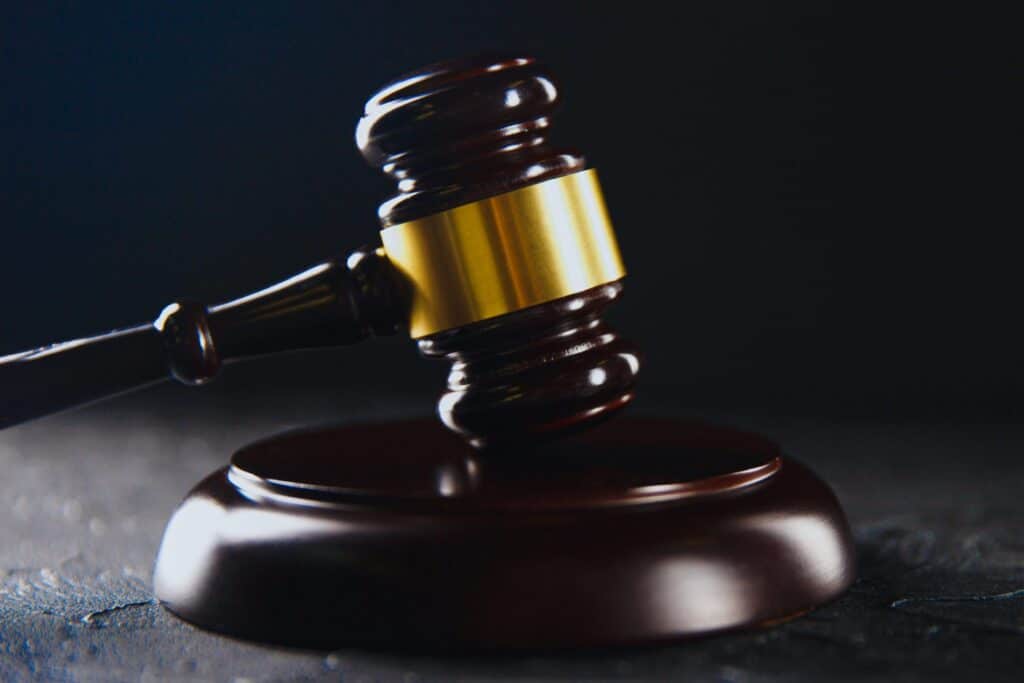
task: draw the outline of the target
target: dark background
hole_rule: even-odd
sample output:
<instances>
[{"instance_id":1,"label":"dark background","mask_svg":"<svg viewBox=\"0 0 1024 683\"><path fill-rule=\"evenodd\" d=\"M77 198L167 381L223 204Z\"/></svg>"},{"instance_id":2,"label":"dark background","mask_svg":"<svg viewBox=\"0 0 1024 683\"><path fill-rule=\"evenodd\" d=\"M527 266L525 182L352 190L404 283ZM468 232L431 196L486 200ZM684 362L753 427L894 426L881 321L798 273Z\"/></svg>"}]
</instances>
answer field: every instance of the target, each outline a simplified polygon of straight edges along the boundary
<instances>
[{"instance_id":1,"label":"dark background","mask_svg":"<svg viewBox=\"0 0 1024 683\"><path fill-rule=\"evenodd\" d=\"M2 21L0 80L0 297L0 354L152 318L172 299L224 300L375 238L375 207L391 191L384 177L364 165L351 139L363 102L377 87L403 72L440 59L486 50L512 50L537 55L560 74L567 104L555 125L555 140L578 147L600 171L630 272L626 296L612 318L647 351L646 390L676 396L684 405L713 409L840 415L988 418L1014 416L1020 404L1019 259L1007 236L1020 230L1020 215L1006 199L1019 191L1020 161L1008 151L1014 136L998 132L1021 74L995 17L945 15L842 17L824 3L688 4L667 9L639 3L254 3L82 4L25 7ZM221 387L376 388L379 393L437 389L445 369L419 360L407 339L228 370Z\"/></svg>"},{"instance_id":2,"label":"dark background","mask_svg":"<svg viewBox=\"0 0 1024 683\"><path fill-rule=\"evenodd\" d=\"M830 483L850 518L859 558L857 582L841 599L775 628L665 647L497 659L436 659L343 651L329 654L260 647L186 628L153 600L148 573L165 523L186 490L243 444L282 429L331 419L382 420L428 411L446 369L420 358L404 338L229 367L209 390L168 386L0 432L0 680L294 679L453 680L730 680L1020 681L1024 553L1020 304L1021 87L1020 24L973 3L900 9L868 4L857 17L823 3L631 3L249 2L24 3L0 11L0 354L153 318L166 302L183 297L220 301L375 239L375 208L391 188L359 158L351 137L364 100L385 81L428 62L482 50L517 50L544 58L560 74L567 104L554 129L557 141L583 149L599 170L631 275L613 318L648 351L642 391L657 411L677 418L692 412L769 435Z\"/></svg>"}]
</instances>

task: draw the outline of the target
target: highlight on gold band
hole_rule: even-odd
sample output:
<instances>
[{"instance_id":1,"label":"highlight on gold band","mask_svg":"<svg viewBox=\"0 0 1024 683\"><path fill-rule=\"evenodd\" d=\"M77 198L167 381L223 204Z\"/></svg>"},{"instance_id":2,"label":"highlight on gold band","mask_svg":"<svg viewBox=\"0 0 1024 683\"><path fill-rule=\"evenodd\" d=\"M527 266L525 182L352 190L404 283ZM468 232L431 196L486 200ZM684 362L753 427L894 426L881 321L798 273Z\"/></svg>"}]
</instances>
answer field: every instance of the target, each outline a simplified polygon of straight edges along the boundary
<instances>
[{"instance_id":1,"label":"highlight on gold band","mask_svg":"<svg viewBox=\"0 0 1024 683\"><path fill-rule=\"evenodd\" d=\"M590 169L539 183L384 229L381 233L384 248L391 263L410 280L412 288L410 335L416 338L487 319L580 292L624 277L625 271L595 171Z\"/></svg>"}]
</instances>

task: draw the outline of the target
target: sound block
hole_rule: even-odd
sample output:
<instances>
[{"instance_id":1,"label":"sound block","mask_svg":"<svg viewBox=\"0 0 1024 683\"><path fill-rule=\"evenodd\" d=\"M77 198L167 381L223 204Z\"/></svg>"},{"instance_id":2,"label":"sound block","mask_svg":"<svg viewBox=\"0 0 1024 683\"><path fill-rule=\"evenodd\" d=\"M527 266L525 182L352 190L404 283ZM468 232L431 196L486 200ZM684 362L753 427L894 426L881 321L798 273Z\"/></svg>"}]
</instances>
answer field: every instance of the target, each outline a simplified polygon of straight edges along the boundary
<instances>
[{"instance_id":1,"label":"sound block","mask_svg":"<svg viewBox=\"0 0 1024 683\"><path fill-rule=\"evenodd\" d=\"M796 616L840 594L854 578L854 557L848 525L832 491L806 467L781 455L776 445L760 437L696 422L619 418L574 438L523 452L479 454L432 420L334 427L282 434L246 447L191 492L170 520L156 561L155 594L169 611L203 628L248 639L313 648L365 647L415 651L539 649L651 643L768 623Z\"/></svg>"}]
</instances>

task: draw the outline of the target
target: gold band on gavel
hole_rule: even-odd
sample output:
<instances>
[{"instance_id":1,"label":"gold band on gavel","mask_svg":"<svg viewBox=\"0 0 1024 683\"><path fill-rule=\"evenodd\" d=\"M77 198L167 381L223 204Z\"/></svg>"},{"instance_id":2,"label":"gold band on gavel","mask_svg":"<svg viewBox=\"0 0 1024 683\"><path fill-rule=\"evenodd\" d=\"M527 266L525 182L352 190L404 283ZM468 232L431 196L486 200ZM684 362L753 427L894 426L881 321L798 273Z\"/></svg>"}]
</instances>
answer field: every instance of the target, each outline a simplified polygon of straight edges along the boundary
<instances>
[{"instance_id":1,"label":"gold band on gavel","mask_svg":"<svg viewBox=\"0 0 1024 683\"><path fill-rule=\"evenodd\" d=\"M615 236L605 207L596 172L591 169L552 179L381 230L382 240L388 258L412 285L410 336L418 338L512 312L580 292L622 278L625 274Z\"/></svg>"}]
</instances>

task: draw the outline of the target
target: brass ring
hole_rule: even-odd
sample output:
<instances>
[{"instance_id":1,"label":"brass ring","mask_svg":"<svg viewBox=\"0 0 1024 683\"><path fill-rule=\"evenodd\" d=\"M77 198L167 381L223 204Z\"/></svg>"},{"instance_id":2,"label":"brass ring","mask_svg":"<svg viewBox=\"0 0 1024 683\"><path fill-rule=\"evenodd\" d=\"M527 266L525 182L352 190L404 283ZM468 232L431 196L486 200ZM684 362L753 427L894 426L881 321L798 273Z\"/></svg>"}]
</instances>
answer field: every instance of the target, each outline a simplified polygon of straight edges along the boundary
<instances>
[{"instance_id":1,"label":"brass ring","mask_svg":"<svg viewBox=\"0 0 1024 683\"><path fill-rule=\"evenodd\" d=\"M411 282L410 336L417 338L487 319L573 294L623 278L625 271L595 170L589 169L511 191L381 230L383 245L390 262Z\"/></svg>"}]
</instances>

